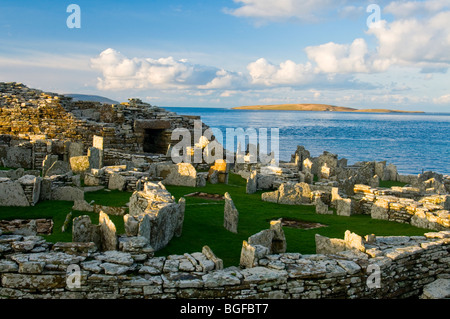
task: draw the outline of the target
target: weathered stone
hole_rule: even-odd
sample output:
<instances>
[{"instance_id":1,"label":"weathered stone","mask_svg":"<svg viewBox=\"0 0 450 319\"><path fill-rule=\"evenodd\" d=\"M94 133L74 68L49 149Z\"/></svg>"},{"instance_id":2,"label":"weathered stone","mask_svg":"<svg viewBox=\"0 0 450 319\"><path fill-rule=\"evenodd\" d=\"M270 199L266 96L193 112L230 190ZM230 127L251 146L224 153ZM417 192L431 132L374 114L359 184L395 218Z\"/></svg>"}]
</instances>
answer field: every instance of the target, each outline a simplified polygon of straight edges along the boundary
<instances>
[{"instance_id":1,"label":"weathered stone","mask_svg":"<svg viewBox=\"0 0 450 319\"><path fill-rule=\"evenodd\" d=\"M20 183L17 181L12 181L7 178L0 178L0 206L21 206L23 207L30 206L29 202Z\"/></svg>"},{"instance_id":2,"label":"weathered stone","mask_svg":"<svg viewBox=\"0 0 450 319\"><path fill-rule=\"evenodd\" d=\"M93 207L93 211L97 213L100 213L101 211L108 215L119 216L124 216L126 211L124 207L120 207L108 206L94 204Z\"/></svg>"},{"instance_id":3,"label":"weathered stone","mask_svg":"<svg viewBox=\"0 0 450 319\"><path fill-rule=\"evenodd\" d=\"M5 160L5 166L12 168L32 168L32 150L29 148L22 147L18 146L20 147L9 147L7 148L7 152Z\"/></svg>"},{"instance_id":4,"label":"weathered stone","mask_svg":"<svg viewBox=\"0 0 450 319\"><path fill-rule=\"evenodd\" d=\"M68 173L69 171L70 173L70 166L68 162L58 160L51 165L51 166L46 172L44 176L63 175Z\"/></svg>"},{"instance_id":5,"label":"weathered stone","mask_svg":"<svg viewBox=\"0 0 450 319\"><path fill-rule=\"evenodd\" d=\"M16 289L24 289L43 290L60 288L64 288L66 285L66 275L41 275L19 274L7 273L2 275L2 286L4 287Z\"/></svg>"},{"instance_id":6,"label":"weathered stone","mask_svg":"<svg viewBox=\"0 0 450 319\"><path fill-rule=\"evenodd\" d=\"M166 185L187 186L192 187L196 187L197 181L197 174L196 170L192 164L188 163L181 163L177 164L158 164L156 168L157 172L157 176L163 177L163 184Z\"/></svg>"},{"instance_id":7,"label":"weathered stone","mask_svg":"<svg viewBox=\"0 0 450 319\"><path fill-rule=\"evenodd\" d=\"M239 213L235 206L233 201L229 193L227 191L224 196L225 200L224 213L224 227L229 231L235 233L237 233L239 217Z\"/></svg>"},{"instance_id":8,"label":"weathered stone","mask_svg":"<svg viewBox=\"0 0 450 319\"><path fill-rule=\"evenodd\" d=\"M76 187L68 186L62 186L64 187L59 187L52 190L51 195L51 200L67 201L84 200L84 191L81 189Z\"/></svg>"},{"instance_id":9,"label":"weathered stone","mask_svg":"<svg viewBox=\"0 0 450 319\"><path fill-rule=\"evenodd\" d=\"M207 258L213 262L216 270L222 270L223 268L223 260L217 257L213 252L209 246L203 246L202 251L202 252L205 256Z\"/></svg>"},{"instance_id":10,"label":"weathered stone","mask_svg":"<svg viewBox=\"0 0 450 319\"><path fill-rule=\"evenodd\" d=\"M106 275L121 275L126 273L130 268L127 266L119 265L111 263L103 263L98 266L103 269L104 269Z\"/></svg>"},{"instance_id":11,"label":"weathered stone","mask_svg":"<svg viewBox=\"0 0 450 319\"><path fill-rule=\"evenodd\" d=\"M110 174L108 185L108 189L115 190L123 191L125 189L126 183L126 178L118 173L114 173Z\"/></svg>"},{"instance_id":12,"label":"weathered stone","mask_svg":"<svg viewBox=\"0 0 450 319\"><path fill-rule=\"evenodd\" d=\"M94 210L94 208L88 203L84 199L82 200L75 200L72 209L78 211L89 212L93 212Z\"/></svg>"},{"instance_id":13,"label":"weathered stone","mask_svg":"<svg viewBox=\"0 0 450 319\"><path fill-rule=\"evenodd\" d=\"M259 245L263 246L267 248L268 248L270 252L272 247L272 242L274 235L274 231L270 229L266 229L259 232L253 235L248 238L248 244L255 246L255 245Z\"/></svg>"},{"instance_id":14,"label":"weathered stone","mask_svg":"<svg viewBox=\"0 0 450 319\"><path fill-rule=\"evenodd\" d=\"M281 219L277 220L272 220L270 223L270 229L273 233L273 237L270 249L272 253L276 254L285 253L286 251L287 246L285 234L283 230L282 225Z\"/></svg>"},{"instance_id":15,"label":"weathered stone","mask_svg":"<svg viewBox=\"0 0 450 319\"><path fill-rule=\"evenodd\" d=\"M83 143L75 142L70 142L68 146L68 153L69 159L76 157L82 156L84 151L84 147Z\"/></svg>"},{"instance_id":16,"label":"weathered stone","mask_svg":"<svg viewBox=\"0 0 450 319\"><path fill-rule=\"evenodd\" d=\"M366 248L365 249L364 241L362 237L348 230L345 233L345 239L344 237L345 244L347 249L351 249L358 250L364 252Z\"/></svg>"},{"instance_id":17,"label":"weathered stone","mask_svg":"<svg viewBox=\"0 0 450 319\"><path fill-rule=\"evenodd\" d=\"M344 199L341 199L336 201L336 209L337 215L342 216L351 216L352 214L352 200L348 198Z\"/></svg>"},{"instance_id":18,"label":"weathered stone","mask_svg":"<svg viewBox=\"0 0 450 319\"><path fill-rule=\"evenodd\" d=\"M246 189L246 193L248 194L252 194L256 192L257 190L257 180L258 176L257 171L256 172L255 170L251 172L250 176L247 180Z\"/></svg>"},{"instance_id":19,"label":"weathered stone","mask_svg":"<svg viewBox=\"0 0 450 319\"><path fill-rule=\"evenodd\" d=\"M279 192L277 189L276 191L270 192L266 192L261 194L261 200L263 201L275 203L278 203L279 196Z\"/></svg>"},{"instance_id":20,"label":"weathered stone","mask_svg":"<svg viewBox=\"0 0 450 319\"><path fill-rule=\"evenodd\" d=\"M108 263L112 263L121 265L130 266L134 263L134 261L130 253L117 251L106 251L101 254L98 255L94 258L100 261Z\"/></svg>"},{"instance_id":21,"label":"weathered stone","mask_svg":"<svg viewBox=\"0 0 450 319\"><path fill-rule=\"evenodd\" d=\"M139 221L134 217L128 214L124 215L124 226L127 236L135 236L138 234L139 226Z\"/></svg>"},{"instance_id":22,"label":"weathered stone","mask_svg":"<svg viewBox=\"0 0 450 319\"><path fill-rule=\"evenodd\" d=\"M17 272L19 268L19 266L15 262L7 260L0 260L0 273Z\"/></svg>"},{"instance_id":23,"label":"weathered stone","mask_svg":"<svg viewBox=\"0 0 450 319\"><path fill-rule=\"evenodd\" d=\"M344 240L340 239L330 238L316 234L315 236L316 250L316 254L330 254L343 251L346 250L346 245Z\"/></svg>"},{"instance_id":24,"label":"weathered stone","mask_svg":"<svg viewBox=\"0 0 450 319\"><path fill-rule=\"evenodd\" d=\"M77 156L73 157L70 157L70 167L73 172L73 173L78 174L83 173L88 171L90 167L89 162L89 158L86 156Z\"/></svg>"},{"instance_id":25,"label":"weathered stone","mask_svg":"<svg viewBox=\"0 0 450 319\"><path fill-rule=\"evenodd\" d=\"M324 215L333 214L333 211L328 209L328 205L324 204L322 200L319 198L317 198L315 204L316 202L316 214Z\"/></svg>"},{"instance_id":26,"label":"weathered stone","mask_svg":"<svg viewBox=\"0 0 450 319\"><path fill-rule=\"evenodd\" d=\"M116 228L113 222L109 219L108 215L100 211L99 216L99 222L101 238L102 245L102 249L106 251L111 250L116 250L118 246L118 242L116 232Z\"/></svg>"},{"instance_id":27,"label":"weathered stone","mask_svg":"<svg viewBox=\"0 0 450 319\"><path fill-rule=\"evenodd\" d=\"M175 228L175 233L173 234L177 237L180 237L182 234L184 219L185 211L186 201L184 197L181 197L178 202L179 208L179 212L178 217L177 224Z\"/></svg>"},{"instance_id":28,"label":"weathered stone","mask_svg":"<svg viewBox=\"0 0 450 319\"><path fill-rule=\"evenodd\" d=\"M424 286L422 295L419 297L422 299L448 299L450 296L450 279L446 279L442 278L443 279L438 279L429 284L428 285Z\"/></svg>"}]
</instances>

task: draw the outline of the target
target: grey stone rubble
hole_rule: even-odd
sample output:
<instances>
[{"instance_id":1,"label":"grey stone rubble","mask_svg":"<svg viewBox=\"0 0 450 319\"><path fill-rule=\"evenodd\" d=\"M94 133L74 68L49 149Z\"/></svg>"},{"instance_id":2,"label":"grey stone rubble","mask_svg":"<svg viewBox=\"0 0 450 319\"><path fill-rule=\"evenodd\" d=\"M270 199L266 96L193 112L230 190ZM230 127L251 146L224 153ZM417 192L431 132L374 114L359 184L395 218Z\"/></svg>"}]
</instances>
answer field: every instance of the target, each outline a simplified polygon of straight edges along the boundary
<instances>
[{"instance_id":1,"label":"grey stone rubble","mask_svg":"<svg viewBox=\"0 0 450 319\"><path fill-rule=\"evenodd\" d=\"M362 162L348 167L346 159L338 159L337 155L326 152L316 158L311 158L309 153L304 147L300 146L292 157L292 163L281 163L279 167L270 166L253 167L247 182L247 193L253 193L262 188L258 188L258 182L261 177L261 171L265 174L276 174L278 180L270 185L276 190L262 193L261 200L270 202L289 205L316 205L316 213L321 214L334 214L329 208L334 208L337 215L348 216L359 214L371 215L375 219L383 219L403 223L408 223L416 227L434 230L443 230L450 227L450 177L432 172L425 172L416 176L398 174L395 165L382 162ZM397 181L409 184L403 187L394 186L388 189L379 187L380 180L387 181ZM319 176L316 183L311 176Z\"/></svg>"}]
</instances>

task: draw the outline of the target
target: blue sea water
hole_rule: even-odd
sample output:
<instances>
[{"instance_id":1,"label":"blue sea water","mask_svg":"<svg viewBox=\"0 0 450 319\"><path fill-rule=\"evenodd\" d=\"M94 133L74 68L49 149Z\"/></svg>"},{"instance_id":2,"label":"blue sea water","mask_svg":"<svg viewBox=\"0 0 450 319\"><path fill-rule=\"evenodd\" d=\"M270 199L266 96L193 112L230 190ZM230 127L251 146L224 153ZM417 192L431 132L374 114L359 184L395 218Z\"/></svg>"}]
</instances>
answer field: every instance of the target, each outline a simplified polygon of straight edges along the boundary
<instances>
[{"instance_id":1,"label":"blue sea water","mask_svg":"<svg viewBox=\"0 0 450 319\"><path fill-rule=\"evenodd\" d=\"M450 174L450 113L425 113L421 114L399 113L362 113L326 112L270 111L248 110L236 110L220 108L165 107L165 109L184 115L199 115L204 123L213 128L220 129L225 137L226 128L268 128L270 137L270 128L279 128L279 158L283 161L289 161L291 156L295 151L297 145L302 145L311 152L311 156L319 156L325 150L338 155L341 158L347 158L350 164L360 161L380 161L385 160L396 165L400 174L416 174L430 170L444 174Z\"/></svg>"}]
</instances>

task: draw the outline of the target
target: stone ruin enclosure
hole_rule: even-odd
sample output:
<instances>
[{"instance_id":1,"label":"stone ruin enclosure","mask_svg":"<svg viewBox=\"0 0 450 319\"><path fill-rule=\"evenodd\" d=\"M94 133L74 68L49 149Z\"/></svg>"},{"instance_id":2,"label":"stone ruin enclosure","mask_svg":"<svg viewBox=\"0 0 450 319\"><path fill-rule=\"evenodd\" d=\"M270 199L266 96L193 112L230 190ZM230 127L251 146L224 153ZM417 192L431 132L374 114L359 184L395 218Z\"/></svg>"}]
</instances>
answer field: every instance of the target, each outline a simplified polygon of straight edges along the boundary
<instances>
[{"instance_id":1,"label":"stone ruin enclosure","mask_svg":"<svg viewBox=\"0 0 450 319\"><path fill-rule=\"evenodd\" d=\"M32 206L43 200L65 200L74 202L73 209L99 213L98 225L86 215L73 219L73 242L51 244L35 234L36 224L11 235L0 232L0 297L15 298L323 298L442 298L442 287L448 287L450 280L449 234L450 178L434 172L426 172L416 176L398 174L395 165L384 162L362 162L349 165L346 160L328 152L314 158L304 147L298 146L289 163L273 163L266 165L249 161L249 155L239 153L246 161L231 166L223 160L202 167L206 172L199 172L192 164L175 164L166 156L170 147L172 130L182 127L192 131L196 117L178 115L135 99L117 106L91 102L75 102L61 95L30 89L19 83L0 83L0 165L16 169L0 172L0 206ZM247 179L247 194L262 190L261 200L287 205L315 205L317 214L337 214L343 216L366 214L373 218L389 220L437 231L420 236L381 237L371 234L364 237L347 231L343 240L316 235L316 254L286 253L287 244L280 219L271 221L268 228L253 235L243 242L239 267L223 268L223 262L206 245L200 252L154 258L155 252L166 246L173 237L182 235L185 206L184 197L177 202L163 185L205 186L207 180L212 183L227 183L229 169ZM132 192L128 214L121 208L97 205L84 201L84 192L104 188ZM239 214L229 195L225 194L224 227L237 233ZM80 286L73 287L68 284L68 266L80 269ZM368 284L374 264L380 270L383 286L374 288ZM122 215L126 233L119 236L109 215ZM379 188L380 181L398 181L406 183L406 187ZM63 227L67 227L72 217L69 213Z\"/></svg>"}]
</instances>

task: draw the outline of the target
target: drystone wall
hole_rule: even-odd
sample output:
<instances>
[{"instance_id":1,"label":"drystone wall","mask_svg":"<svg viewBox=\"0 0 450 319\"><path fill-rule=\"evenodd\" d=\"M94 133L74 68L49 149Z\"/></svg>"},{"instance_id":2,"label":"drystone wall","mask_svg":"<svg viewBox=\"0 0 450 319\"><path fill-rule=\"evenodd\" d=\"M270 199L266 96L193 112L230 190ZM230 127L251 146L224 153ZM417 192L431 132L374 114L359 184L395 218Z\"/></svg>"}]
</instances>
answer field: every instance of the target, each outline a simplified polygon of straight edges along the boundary
<instances>
[{"instance_id":1,"label":"drystone wall","mask_svg":"<svg viewBox=\"0 0 450 319\"><path fill-rule=\"evenodd\" d=\"M145 240L133 241L122 241L118 251L97 252L94 243L49 243L39 236L0 235L0 296L4 298L74 298L78 299L123 298L233 298L398 298L419 297L426 285L434 282L437 278L441 280L450 278L450 232L428 233L424 236L406 237L382 237L368 236L365 241L355 234L346 234L345 240L316 236L318 255L302 255L298 253L284 253L262 256L252 268L230 267L223 269L223 264L206 245L202 252L154 258L151 250L143 250Z\"/></svg>"},{"instance_id":2,"label":"drystone wall","mask_svg":"<svg viewBox=\"0 0 450 319\"><path fill-rule=\"evenodd\" d=\"M46 154L68 155L68 142L82 143L85 154L92 143L93 136L104 137L104 149L112 149L137 153L143 152L165 154L169 145L178 141L171 141L172 131L177 128L185 128L194 131L194 121L201 119L197 116L183 116L149 104L137 99L129 99L129 102L116 105L103 104L98 102L92 102L72 101L70 97L29 88L21 83L10 82L8 83L0 82L0 138L0 157L11 157L10 164L19 165L16 154L7 155L10 152L17 153L31 162L33 158L37 163L27 163L17 167L31 168L40 167L39 162L43 160ZM152 150L146 150L146 139L154 144ZM149 131L156 132L154 136L146 136ZM9 149L21 145L20 149ZM38 146L33 145L39 140Z\"/></svg>"}]
</instances>

